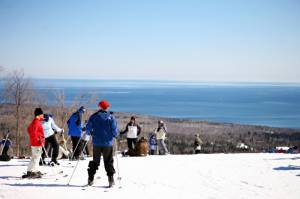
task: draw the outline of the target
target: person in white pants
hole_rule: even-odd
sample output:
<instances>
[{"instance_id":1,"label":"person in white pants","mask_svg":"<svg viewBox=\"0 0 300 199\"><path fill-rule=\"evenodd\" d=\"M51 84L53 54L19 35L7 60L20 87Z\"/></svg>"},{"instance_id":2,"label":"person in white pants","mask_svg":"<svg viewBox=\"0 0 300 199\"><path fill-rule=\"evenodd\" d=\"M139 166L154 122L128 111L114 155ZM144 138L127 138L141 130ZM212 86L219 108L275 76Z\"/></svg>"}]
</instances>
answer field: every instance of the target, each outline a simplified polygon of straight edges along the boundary
<instances>
[{"instance_id":1,"label":"person in white pants","mask_svg":"<svg viewBox=\"0 0 300 199\"><path fill-rule=\"evenodd\" d=\"M23 175L22 178L40 178L42 175L40 171L39 170L39 161L41 157L42 151L42 146L43 148L45 142L44 133L43 126L42 128L41 122L44 118L43 116L43 112L41 108L36 108L34 112L35 117L29 126L27 130L29 135L31 148L32 154L31 160L28 166L27 170L27 174Z\"/></svg>"}]
</instances>

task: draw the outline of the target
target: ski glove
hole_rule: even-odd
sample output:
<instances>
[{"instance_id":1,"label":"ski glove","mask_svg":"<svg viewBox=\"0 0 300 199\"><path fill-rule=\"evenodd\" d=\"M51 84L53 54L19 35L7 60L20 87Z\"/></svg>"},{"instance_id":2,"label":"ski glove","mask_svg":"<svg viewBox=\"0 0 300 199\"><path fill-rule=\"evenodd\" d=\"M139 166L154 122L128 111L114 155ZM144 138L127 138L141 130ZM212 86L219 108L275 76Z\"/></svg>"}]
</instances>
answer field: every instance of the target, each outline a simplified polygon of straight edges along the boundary
<instances>
[{"instance_id":1,"label":"ski glove","mask_svg":"<svg viewBox=\"0 0 300 199\"><path fill-rule=\"evenodd\" d=\"M84 138L85 141L89 141L91 136L86 134Z\"/></svg>"}]
</instances>

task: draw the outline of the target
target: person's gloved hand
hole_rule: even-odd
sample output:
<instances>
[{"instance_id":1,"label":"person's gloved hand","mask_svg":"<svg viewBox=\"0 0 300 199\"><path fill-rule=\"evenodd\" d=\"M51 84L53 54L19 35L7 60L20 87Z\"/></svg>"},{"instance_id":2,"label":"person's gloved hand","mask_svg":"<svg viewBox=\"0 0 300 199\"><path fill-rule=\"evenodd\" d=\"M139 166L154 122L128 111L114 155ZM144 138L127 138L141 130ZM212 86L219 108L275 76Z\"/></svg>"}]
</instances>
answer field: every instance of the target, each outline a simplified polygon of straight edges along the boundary
<instances>
[{"instance_id":1,"label":"person's gloved hand","mask_svg":"<svg viewBox=\"0 0 300 199\"><path fill-rule=\"evenodd\" d=\"M86 134L84 138L85 141L89 141L91 136Z\"/></svg>"},{"instance_id":2,"label":"person's gloved hand","mask_svg":"<svg viewBox=\"0 0 300 199\"><path fill-rule=\"evenodd\" d=\"M86 127L84 127L86 126L82 127L82 131L86 131Z\"/></svg>"}]
</instances>

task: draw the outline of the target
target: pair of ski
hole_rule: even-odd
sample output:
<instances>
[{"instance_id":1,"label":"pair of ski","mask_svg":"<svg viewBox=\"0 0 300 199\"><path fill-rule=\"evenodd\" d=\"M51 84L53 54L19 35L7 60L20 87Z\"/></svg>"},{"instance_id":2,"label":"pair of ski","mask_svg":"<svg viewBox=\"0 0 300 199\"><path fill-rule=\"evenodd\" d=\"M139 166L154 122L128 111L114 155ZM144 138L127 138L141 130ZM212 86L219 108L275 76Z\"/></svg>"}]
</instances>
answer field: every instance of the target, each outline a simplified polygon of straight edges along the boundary
<instances>
[{"instance_id":1,"label":"pair of ski","mask_svg":"<svg viewBox=\"0 0 300 199\"><path fill-rule=\"evenodd\" d=\"M59 170L59 165L57 165L54 163L52 162L47 163L49 164L44 164L42 165L51 167L52 173L54 174L52 174L55 178L56 182L58 179L58 175L62 175L63 176L61 177L66 177L69 175L67 174L63 175L64 174L63 170ZM47 180L49 176L46 177L47 176L44 176L48 173L40 173L40 176L38 177L23 177L27 175L25 173L22 177L22 179L46 179L44 178L47 177L46 178Z\"/></svg>"},{"instance_id":2,"label":"pair of ski","mask_svg":"<svg viewBox=\"0 0 300 199\"><path fill-rule=\"evenodd\" d=\"M52 175L48 176L46 172L43 173L41 173L40 176L41 177L22 177L27 175L26 173L23 173L23 176L22 175L21 179L50 179L48 178L52 177ZM61 177L65 178L69 175L68 174L64 174L64 173L62 170L60 171L55 174L56 180L58 180L57 175L61 175Z\"/></svg>"},{"instance_id":3,"label":"pair of ski","mask_svg":"<svg viewBox=\"0 0 300 199\"><path fill-rule=\"evenodd\" d=\"M99 186L101 187L99 188L104 188L104 192L109 192L109 190L113 190L117 188L120 189L122 189L121 182L120 184L121 178L122 177L118 177L117 180L119 182L118 185L119 183L118 187L115 183L114 185L110 187L111 186ZM87 190L92 187L96 188L100 187L98 186L94 186L94 182L92 185L88 185L88 184L82 186L82 190ZM99 179L100 179L100 177L96 178Z\"/></svg>"}]
</instances>

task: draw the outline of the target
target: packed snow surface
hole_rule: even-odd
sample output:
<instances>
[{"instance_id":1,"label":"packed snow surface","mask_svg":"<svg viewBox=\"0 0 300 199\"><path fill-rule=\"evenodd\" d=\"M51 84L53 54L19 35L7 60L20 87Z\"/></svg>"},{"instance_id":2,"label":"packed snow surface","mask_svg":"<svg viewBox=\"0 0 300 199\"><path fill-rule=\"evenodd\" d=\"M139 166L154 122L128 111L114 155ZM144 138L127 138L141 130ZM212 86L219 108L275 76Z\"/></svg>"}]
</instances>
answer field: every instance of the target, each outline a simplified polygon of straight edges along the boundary
<instances>
[{"instance_id":1,"label":"packed snow surface","mask_svg":"<svg viewBox=\"0 0 300 199\"><path fill-rule=\"evenodd\" d=\"M69 198L128 198L133 199L137 198L150 199L156 198L187 199L253 199L281 199L285 198L292 199L300 199L300 154L201 154L197 155L178 155L135 157L115 157L115 168L117 172L115 176L116 185L112 188L107 188L108 183L102 160L99 169L95 177L95 184L91 187L86 187L87 181L87 168L90 158L79 161L77 169L69 185L67 185L72 172L77 161L60 160L61 165L55 168L47 166L40 167L41 171L46 173L42 179L21 179L21 176L26 170L29 160L25 159L14 159L8 162L0 162L0 198L11 199L30 199L37 198L46 199ZM119 175L122 180L117 180ZM118 160L119 169L116 165Z\"/></svg>"}]
</instances>

